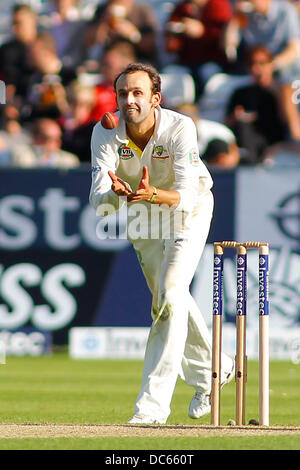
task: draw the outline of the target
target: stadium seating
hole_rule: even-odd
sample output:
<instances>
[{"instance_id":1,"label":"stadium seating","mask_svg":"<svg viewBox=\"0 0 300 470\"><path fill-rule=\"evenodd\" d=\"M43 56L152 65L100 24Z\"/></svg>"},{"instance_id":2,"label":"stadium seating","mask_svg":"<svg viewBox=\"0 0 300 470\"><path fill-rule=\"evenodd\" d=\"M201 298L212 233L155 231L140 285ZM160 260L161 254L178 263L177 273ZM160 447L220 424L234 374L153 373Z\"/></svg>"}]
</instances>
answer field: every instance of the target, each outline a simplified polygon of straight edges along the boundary
<instances>
[{"instance_id":1,"label":"stadium seating","mask_svg":"<svg viewBox=\"0 0 300 470\"><path fill-rule=\"evenodd\" d=\"M214 120L219 122L223 122L227 104L231 95L235 89L248 84L251 83L251 77L247 75L231 75L223 73L217 73L209 79L205 86L203 94L198 103L200 108L202 117L208 119Z\"/></svg>"},{"instance_id":2,"label":"stadium seating","mask_svg":"<svg viewBox=\"0 0 300 470\"><path fill-rule=\"evenodd\" d=\"M194 81L191 75L187 73L161 73L162 93L163 100L162 104L169 107L175 107L183 103L193 103L195 100L195 86Z\"/></svg>"}]
</instances>

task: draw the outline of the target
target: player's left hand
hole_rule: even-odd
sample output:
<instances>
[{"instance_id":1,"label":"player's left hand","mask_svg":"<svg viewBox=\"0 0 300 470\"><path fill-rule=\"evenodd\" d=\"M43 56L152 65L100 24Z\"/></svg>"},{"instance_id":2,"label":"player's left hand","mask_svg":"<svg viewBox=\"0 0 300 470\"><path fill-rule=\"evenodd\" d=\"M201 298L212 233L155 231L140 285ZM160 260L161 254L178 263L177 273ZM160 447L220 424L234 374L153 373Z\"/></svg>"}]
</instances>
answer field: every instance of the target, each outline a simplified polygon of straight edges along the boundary
<instances>
[{"instance_id":1,"label":"player's left hand","mask_svg":"<svg viewBox=\"0 0 300 470\"><path fill-rule=\"evenodd\" d=\"M150 179L149 175L148 168L147 166L144 166L142 172L142 177L140 181L138 189L127 198L128 202L138 202L144 200L149 201L151 198L153 194L154 190L153 186L150 185Z\"/></svg>"}]
</instances>

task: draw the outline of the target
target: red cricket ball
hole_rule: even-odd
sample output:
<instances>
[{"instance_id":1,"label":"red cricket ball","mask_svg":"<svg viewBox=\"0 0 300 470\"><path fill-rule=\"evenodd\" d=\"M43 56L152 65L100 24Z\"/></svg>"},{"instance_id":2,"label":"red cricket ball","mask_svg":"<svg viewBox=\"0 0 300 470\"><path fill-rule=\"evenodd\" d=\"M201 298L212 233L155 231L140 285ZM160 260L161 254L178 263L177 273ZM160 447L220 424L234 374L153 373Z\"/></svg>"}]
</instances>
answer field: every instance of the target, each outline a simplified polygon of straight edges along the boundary
<instances>
[{"instance_id":1,"label":"red cricket ball","mask_svg":"<svg viewBox=\"0 0 300 470\"><path fill-rule=\"evenodd\" d=\"M111 112L106 112L103 116L101 120L101 122L102 126L106 129L112 129L116 127L118 125L119 119L117 115Z\"/></svg>"}]
</instances>

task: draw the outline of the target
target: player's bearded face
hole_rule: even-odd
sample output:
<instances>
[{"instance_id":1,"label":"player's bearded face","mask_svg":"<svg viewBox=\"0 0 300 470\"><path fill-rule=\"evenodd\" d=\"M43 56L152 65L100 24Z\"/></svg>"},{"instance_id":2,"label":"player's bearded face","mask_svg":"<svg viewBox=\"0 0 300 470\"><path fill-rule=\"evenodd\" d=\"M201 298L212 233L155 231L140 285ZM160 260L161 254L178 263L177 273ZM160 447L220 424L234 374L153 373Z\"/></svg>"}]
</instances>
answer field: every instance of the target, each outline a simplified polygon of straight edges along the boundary
<instances>
[{"instance_id":1,"label":"player's bearded face","mask_svg":"<svg viewBox=\"0 0 300 470\"><path fill-rule=\"evenodd\" d=\"M153 94L151 88L151 81L147 73L142 71L138 71L119 78L116 89L117 93L117 101L119 109L121 115L127 123L133 123L137 124L143 122L150 114L158 103L156 94Z\"/></svg>"}]
</instances>

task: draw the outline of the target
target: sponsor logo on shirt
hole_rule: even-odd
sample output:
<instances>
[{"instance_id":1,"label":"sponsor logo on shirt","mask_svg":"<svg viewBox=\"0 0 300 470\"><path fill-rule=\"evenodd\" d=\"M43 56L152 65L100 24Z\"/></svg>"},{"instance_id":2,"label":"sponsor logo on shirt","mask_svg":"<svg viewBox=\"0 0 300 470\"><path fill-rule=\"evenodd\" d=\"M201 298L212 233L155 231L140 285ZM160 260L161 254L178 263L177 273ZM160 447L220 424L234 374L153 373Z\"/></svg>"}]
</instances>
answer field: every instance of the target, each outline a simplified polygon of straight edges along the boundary
<instances>
[{"instance_id":1,"label":"sponsor logo on shirt","mask_svg":"<svg viewBox=\"0 0 300 470\"><path fill-rule=\"evenodd\" d=\"M189 155L189 160L190 164L194 166L198 166L200 162L199 159L199 154L198 149L193 148L193 149L190 150Z\"/></svg>"},{"instance_id":2,"label":"sponsor logo on shirt","mask_svg":"<svg viewBox=\"0 0 300 470\"><path fill-rule=\"evenodd\" d=\"M167 159L169 158L169 154L168 154L167 150L164 149L162 145L159 145L155 147L153 151L152 158L159 159Z\"/></svg>"},{"instance_id":3,"label":"sponsor logo on shirt","mask_svg":"<svg viewBox=\"0 0 300 470\"><path fill-rule=\"evenodd\" d=\"M91 170L92 174L92 176L101 171L101 167L99 166L92 166Z\"/></svg>"},{"instance_id":4,"label":"sponsor logo on shirt","mask_svg":"<svg viewBox=\"0 0 300 470\"><path fill-rule=\"evenodd\" d=\"M134 154L131 148L126 146L127 145L123 144L119 147L118 151L119 157L124 160L126 160L130 159L134 157Z\"/></svg>"}]
</instances>

